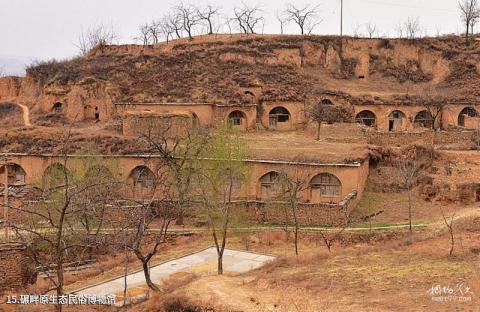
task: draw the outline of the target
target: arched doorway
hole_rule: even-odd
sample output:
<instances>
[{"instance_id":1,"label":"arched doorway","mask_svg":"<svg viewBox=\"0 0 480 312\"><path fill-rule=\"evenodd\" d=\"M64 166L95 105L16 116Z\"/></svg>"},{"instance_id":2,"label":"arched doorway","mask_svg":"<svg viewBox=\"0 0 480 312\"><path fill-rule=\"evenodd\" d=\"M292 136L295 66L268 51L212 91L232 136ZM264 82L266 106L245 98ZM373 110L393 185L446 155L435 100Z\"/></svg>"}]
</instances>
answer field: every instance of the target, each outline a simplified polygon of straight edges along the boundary
<instances>
[{"instance_id":1,"label":"arched doorway","mask_svg":"<svg viewBox=\"0 0 480 312\"><path fill-rule=\"evenodd\" d=\"M19 165L14 163L9 163L11 164L7 164L7 174L8 178L7 178L9 186L10 185L25 185L26 183L26 173L23 168ZM5 178L4 180L5 173L5 165L4 165L0 167L0 185L4 185Z\"/></svg>"},{"instance_id":2,"label":"arched doorway","mask_svg":"<svg viewBox=\"0 0 480 312\"><path fill-rule=\"evenodd\" d=\"M466 127L465 126L466 115L468 117L478 117L478 113L474 108L470 107L466 107L459 113L458 120L458 126L462 127Z\"/></svg>"},{"instance_id":3,"label":"arched doorway","mask_svg":"<svg viewBox=\"0 0 480 312\"><path fill-rule=\"evenodd\" d=\"M388 130L391 131L402 131L405 117L405 114L402 112L398 110L394 110L389 116Z\"/></svg>"},{"instance_id":4,"label":"arched doorway","mask_svg":"<svg viewBox=\"0 0 480 312\"><path fill-rule=\"evenodd\" d=\"M376 117L374 113L368 110L365 110L360 112L356 115L355 119L357 123L365 125L371 127L375 127L376 125Z\"/></svg>"},{"instance_id":5,"label":"arched doorway","mask_svg":"<svg viewBox=\"0 0 480 312\"><path fill-rule=\"evenodd\" d=\"M276 129L277 127L282 126L283 126L289 123L290 118L290 114L288 110L286 108L282 107L275 107L270 111L269 116L269 122L270 128Z\"/></svg>"},{"instance_id":6,"label":"arched doorway","mask_svg":"<svg viewBox=\"0 0 480 312\"><path fill-rule=\"evenodd\" d=\"M228 125L245 131L247 123L246 120L246 116L242 111L236 110L237 111L232 111L228 116Z\"/></svg>"},{"instance_id":7,"label":"arched doorway","mask_svg":"<svg viewBox=\"0 0 480 312\"><path fill-rule=\"evenodd\" d=\"M331 202L342 195L342 185L339 179L335 175L328 173L321 173L312 178L310 185L310 189L311 193L310 196L311 203Z\"/></svg>"},{"instance_id":8,"label":"arched doorway","mask_svg":"<svg viewBox=\"0 0 480 312\"><path fill-rule=\"evenodd\" d=\"M259 192L258 197L262 200L275 199L279 197L281 188L280 183L280 173L272 171L260 177L259 184Z\"/></svg>"},{"instance_id":9,"label":"arched doorway","mask_svg":"<svg viewBox=\"0 0 480 312\"><path fill-rule=\"evenodd\" d=\"M133 188L134 194L143 194L152 192L154 188L155 182L155 176L153 172L146 166L142 165L143 166L138 166L132 170L129 176L130 182Z\"/></svg>"},{"instance_id":10,"label":"arched doorway","mask_svg":"<svg viewBox=\"0 0 480 312\"><path fill-rule=\"evenodd\" d=\"M414 121L414 126L417 127L429 128L432 129L434 125L434 119L432 115L429 111L425 110L416 114Z\"/></svg>"},{"instance_id":11,"label":"arched doorway","mask_svg":"<svg viewBox=\"0 0 480 312\"><path fill-rule=\"evenodd\" d=\"M61 102L57 102L53 105L53 109L52 109L54 113L58 114L62 113L63 109L63 104Z\"/></svg>"}]
</instances>

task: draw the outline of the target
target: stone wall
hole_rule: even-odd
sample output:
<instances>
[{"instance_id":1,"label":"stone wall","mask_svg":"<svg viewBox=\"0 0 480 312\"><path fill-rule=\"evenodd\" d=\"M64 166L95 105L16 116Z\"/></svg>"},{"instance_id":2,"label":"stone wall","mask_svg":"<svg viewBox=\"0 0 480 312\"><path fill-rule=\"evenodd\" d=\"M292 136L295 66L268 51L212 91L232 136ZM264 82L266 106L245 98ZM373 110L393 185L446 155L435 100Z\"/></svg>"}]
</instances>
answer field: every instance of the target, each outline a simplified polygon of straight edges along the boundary
<instances>
[{"instance_id":1,"label":"stone wall","mask_svg":"<svg viewBox=\"0 0 480 312\"><path fill-rule=\"evenodd\" d=\"M36 275L34 262L28 257L25 247L19 244L9 243L4 244L0 244L0 290L7 290L16 289L24 287L28 284L34 283L36 279Z\"/></svg>"}]
</instances>

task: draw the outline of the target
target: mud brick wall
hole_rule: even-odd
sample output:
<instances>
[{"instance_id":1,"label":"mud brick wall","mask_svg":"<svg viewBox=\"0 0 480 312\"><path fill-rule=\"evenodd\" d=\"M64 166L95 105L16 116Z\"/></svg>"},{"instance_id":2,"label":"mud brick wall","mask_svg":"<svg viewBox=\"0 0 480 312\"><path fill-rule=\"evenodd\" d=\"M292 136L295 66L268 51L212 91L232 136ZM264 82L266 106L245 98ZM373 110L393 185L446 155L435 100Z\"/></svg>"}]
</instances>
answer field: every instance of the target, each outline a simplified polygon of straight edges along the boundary
<instances>
[{"instance_id":1,"label":"mud brick wall","mask_svg":"<svg viewBox=\"0 0 480 312\"><path fill-rule=\"evenodd\" d=\"M19 244L6 243L4 244L0 244L0 290L6 290L22 288L28 284L33 283L36 279L35 267L33 262L27 255L25 248Z\"/></svg>"},{"instance_id":2,"label":"mud brick wall","mask_svg":"<svg viewBox=\"0 0 480 312\"><path fill-rule=\"evenodd\" d=\"M298 208L297 215L299 224L303 226L336 226L344 224L349 212L345 206L332 204L301 204ZM294 220L290 206L282 203L271 203L253 202L251 203L244 203L236 206L235 208L237 212L249 218L253 221L257 222L273 224L284 224L287 219L289 224L294 224Z\"/></svg>"}]
</instances>

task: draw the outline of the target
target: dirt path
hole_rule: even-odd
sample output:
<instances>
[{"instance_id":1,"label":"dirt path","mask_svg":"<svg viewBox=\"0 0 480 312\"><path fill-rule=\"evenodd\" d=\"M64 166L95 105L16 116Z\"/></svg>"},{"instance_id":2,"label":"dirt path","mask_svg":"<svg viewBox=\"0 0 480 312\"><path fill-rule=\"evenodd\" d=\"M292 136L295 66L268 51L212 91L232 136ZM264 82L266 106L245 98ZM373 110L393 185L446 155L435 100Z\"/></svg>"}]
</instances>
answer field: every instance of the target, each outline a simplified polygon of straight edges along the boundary
<instances>
[{"instance_id":1,"label":"dirt path","mask_svg":"<svg viewBox=\"0 0 480 312\"><path fill-rule=\"evenodd\" d=\"M30 121L30 111L28 107L22 104L18 104L20 103L16 102L16 98L7 98L1 100L1 103L12 103L16 105L22 109L23 115L23 121L25 126L27 127L31 127L32 125Z\"/></svg>"},{"instance_id":2,"label":"dirt path","mask_svg":"<svg viewBox=\"0 0 480 312\"><path fill-rule=\"evenodd\" d=\"M23 117L24 125L28 127L31 127L32 125L30 122L30 112L28 107L22 104L16 103L15 104L22 108L23 112Z\"/></svg>"}]
</instances>

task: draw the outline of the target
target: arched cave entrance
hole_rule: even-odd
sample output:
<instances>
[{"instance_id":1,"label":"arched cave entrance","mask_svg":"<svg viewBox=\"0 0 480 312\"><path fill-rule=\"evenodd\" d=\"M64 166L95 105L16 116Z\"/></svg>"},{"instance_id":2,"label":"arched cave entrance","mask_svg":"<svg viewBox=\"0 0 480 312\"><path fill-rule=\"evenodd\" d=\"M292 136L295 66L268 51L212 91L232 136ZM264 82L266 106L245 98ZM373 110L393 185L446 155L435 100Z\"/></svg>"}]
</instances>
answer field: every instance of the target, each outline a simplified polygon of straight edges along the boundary
<instances>
[{"instance_id":1,"label":"arched cave entrance","mask_svg":"<svg viewBox=\"0 0 480 312\"><path fill-rule=\"evenodd\" d=\"M231 126L237 128L241 130L245 130L247 122L246 121L246 116L244 112L237 110L236 111L232 111L228 116L228 122L229 126Z\"/></svg>"},{"instance_id":2,"label":"arched cave entrance","mask_svg":"<svg viewBox=\"0 0 480 312\"><path fill-rule=\"evenodd\" d=\"M398 110L394 110L389 116L388 130L391 131L402 131L403 129L403 125L405 117L405 114L402 112Z\"/></svg>"},{"instance_id":3,"label":"arched cave entrance","mask_svg":"<svg viewBox=\"0 0 480 312\"><path fill-rule=\"evenodd\" d=\"M332 202L336 198L340 197L342 194L342 185L339 179L335 175L328 173L321 173L312 178L310 185L310 190L311 192L310 197L311 203Z\"/></svg>"},{"instance_id":4,"label":"arched cave entrance","mask_svg":"<svg viewBox=\"0 0 480 312\"><path fill-rule=\"evenodd\" d=\"M478 113L474 108L470 107L466 107L459 113L458 120L458 126L463 127L465 127L465 124L466 116L471 117L478 117Z\"/></svg>"},{"instance_id":5,"label":"arched cave entrance","mask_svg":"<svg viewBox=\"0 0 480 312\"><path fill-rule=\"evenodd\" d=\"M356 115L355 119L357 123L365 125L371 127L375 127L376 125L376 115L372 112L368 110L365 110L360 112Z\"/></svg>"},{"instance_id":6,"label":"arched cave entrance","mask_svg":"<svg viewBox=\"0 0 480 312\"><path fill-rule=\"evenodd\" d=\"M271 171L261 177L259 181L259 192L258 197L262 200L273 199L277 198L280 194L281 189L279 176L281 175L277 172Z\"/></svg>"},{"instance_id":7,"label":"arched cave entrance","mask_svg":"<svg viewBox=\"0 0 480 312\"><path fill-rule=\"evenodd\" d=\"M270 111L269 116L269 123L270 127L274 129L281 124L285 124L289 122L290 118L290 114L288 110L286 108L282 107L275 107Z\"/></svg>"},{"instance_id":8,"label":"arched cave entrance","mask_svg":"<svg viewBox=\"0 0 480 312\"><path fill-rule=\"evenodd\" d=\"M9 163L11 164L7 164L7 168L8 182L9 185L24 185L26 182L26 173L24 169L19 165L14 163ZM5 165L4 165L0 167L0 183L2 186L4 185Z\"/></svg>"},{"instance_id":9,"label":"arched cave entrance","mask_svg":"<svg viewBox=\"0 0 480 312\"><path fill-rule=\"evenodd\" d=\"M434 125L434 119L432 115L429 111L425 110L416 114L414 121L414 126L417 127L429 128L432 129Z\"/></svg>"}]
</instances>

